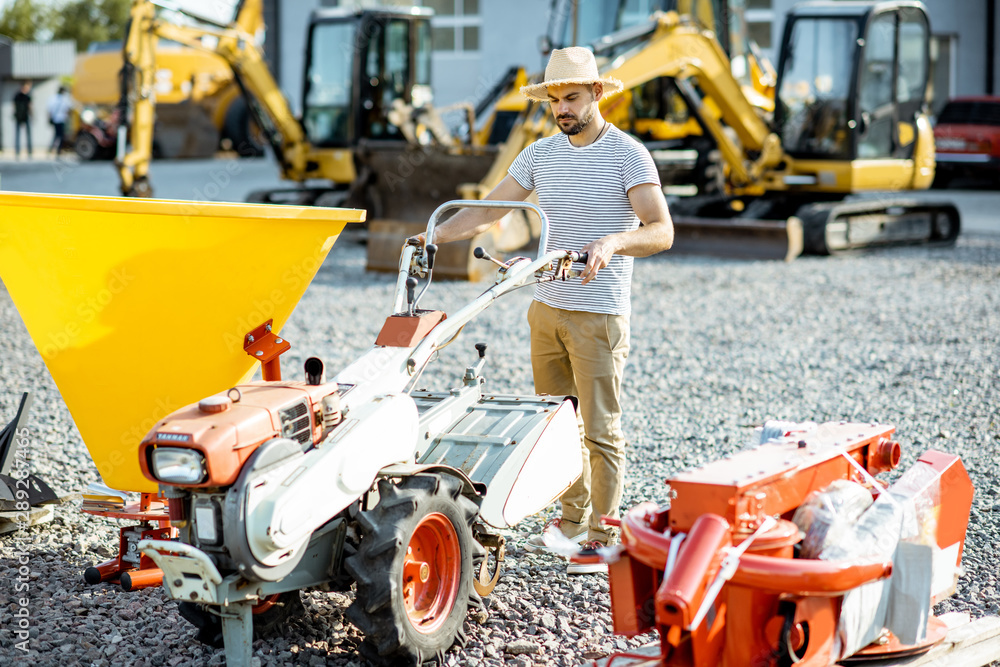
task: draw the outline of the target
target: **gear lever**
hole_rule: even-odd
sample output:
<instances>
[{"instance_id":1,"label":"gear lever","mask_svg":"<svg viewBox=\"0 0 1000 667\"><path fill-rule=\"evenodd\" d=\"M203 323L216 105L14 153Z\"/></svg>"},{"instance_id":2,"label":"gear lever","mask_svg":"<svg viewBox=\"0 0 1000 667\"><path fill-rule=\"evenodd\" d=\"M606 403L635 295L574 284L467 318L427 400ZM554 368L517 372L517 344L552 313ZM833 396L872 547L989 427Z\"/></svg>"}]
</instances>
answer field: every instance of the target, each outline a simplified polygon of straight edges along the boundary
<instances>
[{"instance_id":1,"label":"gear lever","mask_svg":"<svg viewBox=\"0 0 1000 667\"><path fill-rule=\"evenodd\" d=\"M502 268L506 268L505 264L493 257L482 247L476 247L473 253L475 258L480 259L485 259L494 263L498 266Z\"/></svg>"}]
</instances>

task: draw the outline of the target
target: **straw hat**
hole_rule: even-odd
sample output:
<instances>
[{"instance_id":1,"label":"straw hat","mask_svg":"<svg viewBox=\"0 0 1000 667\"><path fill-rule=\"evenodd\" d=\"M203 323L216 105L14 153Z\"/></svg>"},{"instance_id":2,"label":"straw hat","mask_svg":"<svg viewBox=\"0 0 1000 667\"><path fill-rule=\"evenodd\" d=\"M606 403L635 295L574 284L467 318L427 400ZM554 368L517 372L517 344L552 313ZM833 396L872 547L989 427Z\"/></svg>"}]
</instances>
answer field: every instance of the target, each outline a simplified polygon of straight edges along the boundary
<instances>
[{"instance_id":1,"label":"straw hat","mask_svg":"<svg viewBox=\"0 0 1000 667\"><path fill-rule=\"evenodd\" d=\"M569 48L553 50L546 68L544 80L539 83L520 87L520 93L533 101L548 102L547 87L568 84L591 84L599 82L603 84L605 96L623 91L623 82L611 77L601 78L594 55L589 49L582 47L567 47Z\"/></svg>"}]
</instances>

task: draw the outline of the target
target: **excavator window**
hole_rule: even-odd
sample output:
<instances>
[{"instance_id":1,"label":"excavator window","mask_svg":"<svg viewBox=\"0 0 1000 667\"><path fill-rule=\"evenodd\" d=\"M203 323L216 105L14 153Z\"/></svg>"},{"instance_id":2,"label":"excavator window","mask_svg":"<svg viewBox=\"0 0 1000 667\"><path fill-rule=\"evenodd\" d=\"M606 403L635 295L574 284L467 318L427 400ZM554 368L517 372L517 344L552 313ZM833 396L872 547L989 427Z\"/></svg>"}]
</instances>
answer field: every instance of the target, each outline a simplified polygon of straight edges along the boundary
<instances>
[{"instance_id":1,"label":"excavator window","mask_svg":"<svg viewBox=\"0 0 1000 667\"><path fill-rule=\"evenodd\" d=\"M858 157L863 159L886 158L892 154L894 117L892 106L894 97L893 90L896 21L895 14L886 14L875 18L870 24L864 50L859 78L859 110L865 120L858 144Z\"/></svg>"},{"instance_id":2,"label":"excavator window","mask_svg":"<svg viewBox=\"0 0 1000 667\"><path fill-rule=\"evenodd\" d=\"M410 102L409 83L411 78L410 59L410 22L404 19L391 19L372 23L366 33L370 35L363 77L360 83L361 103L361 136L373 139L404 138L399 129L387 119L394 99Z\"/></svg>"},{"instance_id":3,"label":"excavator window","mask_svg":"<svg viewBox=\"0 0 1000 667\"><path fill-rule=\"evenodd\" d=\"M849 159L851 151L848 110L855 50L859 31L857 22L851 19L802 17L796 20L786 43L779 99L782 106L781 137L787 151L794 156L822 159Z\"/></svg>"},{"instance_id":4,"label":"excavator window","mask_svg":"<svg viewBox=\"0 0 1000 667\"><path fill-rule=\"evenodd\" d=\"M356 23L351 22L316 23L311 34L310 55L305 85L304 122L306 132L312 144L318 146L344 146L350 144L354 136L351 82L353 78L353 56L355 52Z\"/></svg>"},{"instance_id":5,"label":"excavator window","mask_svg":"<svg viewBox=\"0 0 1000 667\"><path fill-rule=\"evenodd\" d=\"M858 103L858 114L861 119L857 155L864 159L913 157L916 115L923 112L929 73L929 30L924 12L902 9L875 16L870 22L864 43L859 74Z\"/></svg>"},{"instance_id":6,"label":"excavator window","mask_svg":"<svg viewBox=\"0 0 1000 667\"><path fill-rule=\"evenodd\" d=\"M428 19L381 12L363 12L355 16L320 19L312 25L308 49L304 96L304 125L311 144L320 147L342 147L354 145L360 137L372 139L403 139L400 129L388 119L395 100L419 106L430 101L430 28Z\"/></svg>"},{"instance_id":7,"label":"excavator window","mask_svg":"<svg viewBox=\"0 0 1000 667\"><path fill-rule=\"evenodd\" d=\"M664 0L554 0L552 4L549 32L549 43L551 47L558 48L575 45L587 45L610 33L647 22L653 11L664 8Z\"/></svg>"}]
</instances>

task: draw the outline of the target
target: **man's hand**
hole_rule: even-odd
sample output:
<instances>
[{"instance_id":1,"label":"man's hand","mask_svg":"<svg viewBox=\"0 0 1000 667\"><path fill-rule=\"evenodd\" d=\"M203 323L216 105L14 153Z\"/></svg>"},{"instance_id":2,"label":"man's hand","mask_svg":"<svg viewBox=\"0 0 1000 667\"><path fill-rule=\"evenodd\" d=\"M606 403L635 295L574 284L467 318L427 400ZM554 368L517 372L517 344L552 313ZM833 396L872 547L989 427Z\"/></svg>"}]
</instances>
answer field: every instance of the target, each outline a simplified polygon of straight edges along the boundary
<instances>
[{"instance_id":1,"label":"man's hand","mask_svg":"<svg viewBox=\"0 0 1000 667\"><path fill-rule=\"evenodd\" d=\"M598 271L606 267L617 250L617 245L612 236L608 236L596 240L584 246L580 251L588 253L588 259L584 270L581 275L582 279L582 284L587 284L596 277Z\"/></svg>"}]
</instances>

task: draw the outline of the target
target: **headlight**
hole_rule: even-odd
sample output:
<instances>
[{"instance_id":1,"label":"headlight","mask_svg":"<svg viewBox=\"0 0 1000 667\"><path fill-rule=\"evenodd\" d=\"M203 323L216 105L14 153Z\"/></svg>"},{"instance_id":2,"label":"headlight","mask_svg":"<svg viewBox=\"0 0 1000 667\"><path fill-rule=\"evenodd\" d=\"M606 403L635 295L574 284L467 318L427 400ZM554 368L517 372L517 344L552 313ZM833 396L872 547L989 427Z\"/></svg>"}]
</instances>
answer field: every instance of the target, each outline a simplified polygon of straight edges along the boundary
<instances>
[{"instance_id":1,"label":"headlight","mask_svg":"<svg viewBox=\"0 0 1000 667\"><path fill-rule=\"evenodd\" d=\"M201 483L206 477L205 461L204 457L200 452L189 449L163 447L153 450L151 461L151 466L154 477L163 482L175 484L194 484Z\"/></svg>"}]
</instances>

